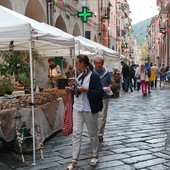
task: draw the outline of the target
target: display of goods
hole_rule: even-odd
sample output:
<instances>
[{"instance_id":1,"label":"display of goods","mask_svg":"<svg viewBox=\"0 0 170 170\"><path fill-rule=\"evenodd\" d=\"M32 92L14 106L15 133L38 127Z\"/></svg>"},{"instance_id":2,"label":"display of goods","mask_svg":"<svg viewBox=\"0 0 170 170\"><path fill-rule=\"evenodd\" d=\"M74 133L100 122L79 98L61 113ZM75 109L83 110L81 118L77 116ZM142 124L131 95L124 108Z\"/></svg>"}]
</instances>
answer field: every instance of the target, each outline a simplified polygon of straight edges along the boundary
<instances>
[{"instance_id":1,"label":"display of goods","mask_svg":"<svg viewBox=\"0 0 170 170\"><path fill-rule=\"evenodd\" d=\"M0 110L14 108L24 107L25 108L31 107L30 102L31 104L31 94L25 94L21 91L14 91L13 94L18 99L14 98L10 99L6 98L3 98L3 100L0 100ZM56 90L45 90L45 91L37 93L34 94L34 101L35 107L39 107L37 106L45 104L49 102L53 102L57 100L58 98L58 94Z\"/></svg>"}]
</instances>

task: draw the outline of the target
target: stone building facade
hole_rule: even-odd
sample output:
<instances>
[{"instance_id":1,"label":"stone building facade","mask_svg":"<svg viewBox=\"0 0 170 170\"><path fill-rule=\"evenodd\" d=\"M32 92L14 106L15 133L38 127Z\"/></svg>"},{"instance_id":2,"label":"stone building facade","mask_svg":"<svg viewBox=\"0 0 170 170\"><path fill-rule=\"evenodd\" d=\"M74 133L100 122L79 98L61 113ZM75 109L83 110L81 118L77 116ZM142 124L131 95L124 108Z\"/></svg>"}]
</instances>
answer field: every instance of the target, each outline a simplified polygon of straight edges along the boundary
<instances>
[{"instance_id":1,"label":"stone building facade","mask_svg":"<svg viewBox=\"0 0 170 170\"><path fill-rule=\"evenodd\" d=\"M99 23L98 10L98 1L94 0L92 4L91 1L86 1L86 3L83 2L85 1L77 0L74 1L70 0L0 0L0 5L15 11L21 14L40 22L44 22L47 23L64 31L75 36L79 36L80 35L97 42L99 41L98 32ZM46 57L44 61L46 66L47 67L45 71L43 69L39 68L35 75L36 84L38 83L40 87L47 88L48 86L48 77L43 75L48 75L48 61L47 63L48 57ZM81 12L82 10L82 6L87 6L88 10L93 12L93 17L89 18L88 22L84 23L83 23L81 18L77 17L77 12ZM63 67L63 63L61 61L62 74L64 77L64 73L66 68ZM62 61L64 56L61 56Z\"/></svg>"},{"instance_id":2,"label":"stone building facade","mask_svg":"<svg viewBox=\"0 0 170 170\"><path fill-rule=\"evenodd\" d=\"M97 0L92 1L95 3L92 3L88 0L85 5L81 0L77 1L65 0L60 1L50 0L0 0L0 5L1 5L24 15L40 22L44 22L56 27L66 32L75 36L81 35L91 39L92 40L97 42L99 41L98 36L98 19L97 15L98 13L98 9ZM77 17L77 12L82 10L83 5L88 7L89 11L92 11L94 15L93 16L87 23L82 23L82 19Z\"/></svg>"}]
</instances>

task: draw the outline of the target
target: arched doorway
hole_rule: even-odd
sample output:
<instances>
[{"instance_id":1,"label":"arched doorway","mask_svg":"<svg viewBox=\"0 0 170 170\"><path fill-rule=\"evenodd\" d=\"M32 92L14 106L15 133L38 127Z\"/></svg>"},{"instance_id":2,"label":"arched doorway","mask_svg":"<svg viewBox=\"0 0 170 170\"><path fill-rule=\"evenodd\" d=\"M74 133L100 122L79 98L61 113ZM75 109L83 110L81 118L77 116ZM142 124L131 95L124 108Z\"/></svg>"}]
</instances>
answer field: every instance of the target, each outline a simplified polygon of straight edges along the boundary
<instances>
[{"instance_id":1,"label":"arched doorway","mask_svg":"<svg viewBox=\"0 0 170 170\"><path fill-rule=\"evenodd\" d=\"M46 19L44 11L42 6L40 2L38 1L40 0L29 0L29 1L26 8L25 12L25 16L29 17L37 21L42 22L46 22Z\"/></svg>"},{"instance_id":2,"label":"arched doorway","mask_svg":"<svg viewBox=\"0 0 170 170\"><path fill-rule=\"evenodd\" d=\"M74 26L73 32L73 36L80 36L81 34L80 29L78 24L76 23Z\"/></svg>"},{"instance_id":3,"label":"arched doorway","mask_svg":"<svg viewBox=\"0 0 170 170\"><path fill-rule=\"evenodd\" d=\"M63 16L59 16L56 21L55 26L56 27L64 31L65 32L67 32L67 30L65 22L63 18L61 17Z\"/></svg>"},{"instance_id":4,"label":"arched doorway","mask_svg":"<svg viewBox=\"0 0 170 170\"><path fill-rule=\"evenodd\" d=\"M10 9L12 9L12 6L10 0L0 0L0 5Z\"/></svg>"}]
</instances>

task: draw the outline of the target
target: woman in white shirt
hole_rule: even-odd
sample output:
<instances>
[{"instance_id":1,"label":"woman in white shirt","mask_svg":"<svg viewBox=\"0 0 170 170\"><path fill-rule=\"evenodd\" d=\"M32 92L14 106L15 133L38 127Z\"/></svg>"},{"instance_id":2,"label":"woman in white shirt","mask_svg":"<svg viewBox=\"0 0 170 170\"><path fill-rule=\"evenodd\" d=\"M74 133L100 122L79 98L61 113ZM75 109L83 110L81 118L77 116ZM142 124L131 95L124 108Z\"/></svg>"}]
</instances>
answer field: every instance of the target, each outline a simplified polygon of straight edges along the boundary
<instances>
[{"instance_id":1,"label":"woman in white shirt","mask_svg":"<svg viewBox=\"0 0 170 170\"><path fill-rule=\"evenodd\" d=\"M147 76L147 72L144 65L142 64L138 70L137 69L136 77L140 77L141 84L142 90L142 92L144 96L147 95L147 90L149 78L148 81L146 80Z\"/></svg>"},{"instance_id":2,"label":"woman in white shirt","mask_svg":"<svg viewBox=\"0 0 170 170\"><path fill-rule=\"evenodd\" d=\"M99 163L98 156L99 142L97 134L97 124L98 112L102 110L103 105L102 104L102 98L104 93L101 82L99 77L96 73L92 71L93 67L89 61L89 58L85 55L78 55L76 59L76 67L77 69L80 73L76 80L74 84L74 88L72 89L71 89L74 95L73 114L73 125L72 146L72 159L71 164L65 169L68 170L72 170L76 168L77 166L78 161L80 152L83 127L84 123L86 124L91 143L92 153L92 158L90 162L90 166L95 166ZM69 87L66 87L67 90L69 90Z\"/></svg>"}]
</instances>

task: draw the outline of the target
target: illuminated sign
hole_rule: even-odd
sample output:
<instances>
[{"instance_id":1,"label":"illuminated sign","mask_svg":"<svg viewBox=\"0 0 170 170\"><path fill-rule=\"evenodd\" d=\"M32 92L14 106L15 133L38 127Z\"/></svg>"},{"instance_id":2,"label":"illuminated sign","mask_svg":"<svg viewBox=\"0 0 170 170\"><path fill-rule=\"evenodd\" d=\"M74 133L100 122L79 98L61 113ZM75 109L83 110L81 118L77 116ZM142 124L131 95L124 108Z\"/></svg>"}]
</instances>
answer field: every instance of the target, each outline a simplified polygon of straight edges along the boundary
<instances>
[{"instance_id":1,"label":"illuminated sign","mask_svg":"<svg viewBox=\"0 0 170 170\"><path fill-rule=\"evenodd\" d=\"M77 15L78 17L82 17L82 22L87 22L88 17L92 17L93 13L91 12L86 11L88 10L87 7L82 7L82 12L78 12Z\"/></svg>"}]
</instances>

